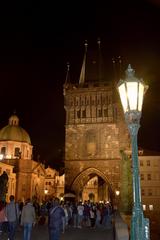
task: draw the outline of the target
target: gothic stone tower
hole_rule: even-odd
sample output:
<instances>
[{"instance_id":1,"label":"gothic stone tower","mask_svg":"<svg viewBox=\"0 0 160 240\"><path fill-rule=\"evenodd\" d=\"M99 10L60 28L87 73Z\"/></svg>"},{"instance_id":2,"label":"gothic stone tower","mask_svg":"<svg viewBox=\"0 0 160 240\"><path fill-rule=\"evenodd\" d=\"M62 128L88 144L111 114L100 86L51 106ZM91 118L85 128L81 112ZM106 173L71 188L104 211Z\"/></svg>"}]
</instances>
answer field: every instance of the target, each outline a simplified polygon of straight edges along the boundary
<instances>
[{"instance_id":1,"label":"gothic stone tower","mask_svg":"<svg viewBox=\"0 0 160 240\"><path fill-rule=\"evenodd\" d=\"M87 44L85 44L85 52L80 77L78 84L73 84L70 82L69 71L69 65L67 72L66 81L64 85L64 97L66 114L65 137L65 178L66 192L74 191L78 199L81 192L88 181L95 176L102 178L108 186L109 191L113 193L117 189L119 188L120 176L120 149L128 149L130 142L128 138L128 131L125 124L122 111L119 100L116 95L116 88L113 83L106 80L107 79L103 79L102 80L99 63L96 72L96 66L88 67L87 62L88 53L87 48ZM86 70L91 69L91 74ZM100 41L99 43L99 47L98 51L100 51Z\"/></svg>"}]
</instances>

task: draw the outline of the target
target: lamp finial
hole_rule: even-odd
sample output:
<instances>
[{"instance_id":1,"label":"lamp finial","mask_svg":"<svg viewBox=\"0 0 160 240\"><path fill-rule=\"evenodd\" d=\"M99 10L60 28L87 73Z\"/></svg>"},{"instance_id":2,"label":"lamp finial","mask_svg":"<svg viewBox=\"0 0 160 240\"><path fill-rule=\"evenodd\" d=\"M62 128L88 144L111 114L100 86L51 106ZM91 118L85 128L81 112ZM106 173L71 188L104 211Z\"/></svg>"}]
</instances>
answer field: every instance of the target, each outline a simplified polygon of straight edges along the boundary
<instances>
[{"instance_id":1,"label":"lamp finial","mask_svg":"<svg viewBox=\"0 0 160 240\"><path fill-rule=\"evenodd\" d=\"M131 66L131 64L129 64L127 70L125 72L127 77L134 77L135 71Z\"/></svg>"}]
</instances>

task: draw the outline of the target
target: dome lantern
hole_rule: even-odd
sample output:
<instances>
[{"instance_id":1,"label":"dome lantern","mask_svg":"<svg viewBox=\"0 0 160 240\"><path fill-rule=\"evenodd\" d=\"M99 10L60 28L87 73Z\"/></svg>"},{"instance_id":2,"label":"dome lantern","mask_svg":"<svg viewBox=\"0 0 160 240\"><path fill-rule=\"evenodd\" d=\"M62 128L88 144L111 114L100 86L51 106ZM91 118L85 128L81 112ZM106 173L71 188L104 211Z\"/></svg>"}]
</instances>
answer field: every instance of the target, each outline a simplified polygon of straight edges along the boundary
<instances>
[{"instance_id":1,"label":"dome lantern","mask_svg":"<svg viewBox=\"0 0 160 240\"><path fill-rule=\"evenodd\" d=\"M16 115L12 115L9 119L9 125L14 126L18 126L19 124L19 119Z\"/></svg>"}]
</instances>

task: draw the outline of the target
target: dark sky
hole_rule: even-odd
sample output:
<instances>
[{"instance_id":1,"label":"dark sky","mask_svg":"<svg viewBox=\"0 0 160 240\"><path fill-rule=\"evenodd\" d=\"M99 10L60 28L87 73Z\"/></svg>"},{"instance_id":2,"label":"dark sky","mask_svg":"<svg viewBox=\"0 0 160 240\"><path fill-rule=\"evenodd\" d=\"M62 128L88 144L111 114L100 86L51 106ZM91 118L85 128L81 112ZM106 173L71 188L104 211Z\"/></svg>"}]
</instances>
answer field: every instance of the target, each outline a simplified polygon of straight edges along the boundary
<instances>
[{"instance_id":1,"label":"dark sky","mask_svg":"<svg viewBox=\"0 0 160 240\"><path fill-rule=\"evenodd\" d=\"M125 70L129 62L136 71L137 76L143 78L149 85L149 89L145 99L139 134L139 144L144 148L156 151L160 151L160 113L160 93L159 95L160 84L160 6L157 1L105 1L105 5L100 1L80 1L61 1L50 3L43 1L42 4L34 5L28 2L27 5L17 5L13 2L0 8L1 23L0 32L0 100L1 104L0 113L0 127L7 125L9 117L15 109L20 119L20 125L29 133L34 148L35 160L40 153L40 159L50 162L57 162L61 157L61 151L64 146L64 134L65 114L63 106L63 84L65 80L66 70L66 62L69 61L71 65L71 80L78 81L84 50L84 40L88 39L88 48L95 48L97 39L100 36L105 67L108 72L108 79L113 77L111 57L122 55L122 69Z\"/></svg>"}]
</instances>

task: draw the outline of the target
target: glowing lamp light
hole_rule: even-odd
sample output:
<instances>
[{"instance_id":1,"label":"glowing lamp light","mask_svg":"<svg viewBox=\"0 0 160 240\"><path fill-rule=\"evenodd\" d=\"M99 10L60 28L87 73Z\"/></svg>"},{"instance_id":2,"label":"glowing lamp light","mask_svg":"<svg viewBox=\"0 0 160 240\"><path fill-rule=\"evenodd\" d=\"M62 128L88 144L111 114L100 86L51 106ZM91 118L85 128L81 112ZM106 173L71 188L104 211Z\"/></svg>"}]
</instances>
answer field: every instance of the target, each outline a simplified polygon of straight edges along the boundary
<instances>
[{"instance_id":1,"label":"glowing lamp light","mask_svg":"<svg viewBox=\"0 0 160 240\"><path fill-rule=\"evenodd\" d=\"M115 192L118 197L120 193L120 192L121 191L117 190Z\"/></svg>"},{"instance_id":2,"label":"glowing lamp light","mask_svg":"<svg viewBox=\"0 0 160 240\"><path fill-rule=\"evenodd\" d=\"M44 192L46 196L48 193L48 189L45 189Z\"/></svg>"},{"instance_id":3,"label":"glowing lamp light","mask_svg":"<svg viewBox=\"0 0 160 240\"><path fill-rule=\"evenodd\" d=\"M4 156L3 154L0 154L0 160L3 160Z\"/></svg>"},{"instance_id":4,"label":"glowing lamp light","mask_svg":"<svg viewBox=\"0 0 160 240\"><path fill-rule=\"evenodd\" d=\"M130 63L126 72L126 76L125 80L123 80L121 79L118 84L118 89L120 97L124 112L125 113L133 111L133 112L135 111L141 113L142 109L143 102L143 98L145 93L148 88L149 87L145 85L142 79L139 79L134 76L135 72L131 67Z\"/></svg>"}]
</instances>

